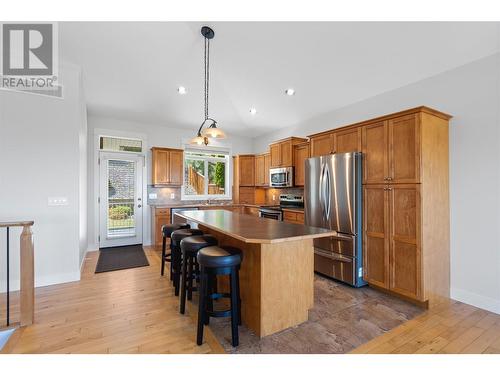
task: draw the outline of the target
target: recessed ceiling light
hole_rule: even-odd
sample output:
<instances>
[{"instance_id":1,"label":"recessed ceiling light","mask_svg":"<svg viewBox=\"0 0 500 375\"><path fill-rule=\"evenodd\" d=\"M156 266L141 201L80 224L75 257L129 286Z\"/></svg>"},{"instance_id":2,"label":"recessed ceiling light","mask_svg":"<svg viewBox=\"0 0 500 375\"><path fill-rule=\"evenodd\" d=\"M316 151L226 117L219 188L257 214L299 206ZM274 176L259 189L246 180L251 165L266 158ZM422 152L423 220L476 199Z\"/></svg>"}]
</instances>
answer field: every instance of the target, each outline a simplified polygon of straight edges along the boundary
<instances>
[{"instance_id":1,"label":"recessed ceiling light","mask_svg":"<svg viewBox=\"0 0 500 375\"><path fill-rule=\"evenodd\" d=\"M250 113L253 115L255 115L257 112L256 108L250 108Z\"/></svg>"},{"instance_id":2,"label":"recessed ceiling light","mask_svg":"<svg viewBox=\"0 0 500 375\"><path fill-rule=\"evenodd\" d=\"M295 90L292 88L287 89L285 91L286 95L291 96L293 96L295 94Z\"/></svg>"},{"instance_id":3,"label":"recessed ceiling light","mask_svg":"<svg viewBox=\"0 0 500 375\"><path fill-rule=\"evenodd\" d=\"M177 90L180 95L183 95L187 93L187 91L185 87L181 86L179 86Z\"/></svg>"}]
</instances>

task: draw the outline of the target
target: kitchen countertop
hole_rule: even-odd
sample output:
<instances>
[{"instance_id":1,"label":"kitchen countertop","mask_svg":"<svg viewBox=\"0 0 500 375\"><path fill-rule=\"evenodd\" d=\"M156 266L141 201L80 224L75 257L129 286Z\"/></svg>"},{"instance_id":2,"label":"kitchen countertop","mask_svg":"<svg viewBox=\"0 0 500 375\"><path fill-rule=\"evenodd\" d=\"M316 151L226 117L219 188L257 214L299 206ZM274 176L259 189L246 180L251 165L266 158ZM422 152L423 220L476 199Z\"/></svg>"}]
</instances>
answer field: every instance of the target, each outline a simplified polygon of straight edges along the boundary
<instances>
[{"instance_id":1,"label":"kitchen countertop","mask_svg":"<svg viewBox=\"0 0 500 375\"><path fill-rule=\"evenodd\" d=\"M187 207L185 208L192 207L239 207L243 206L248 207L253 207L257 208L275 206L270 204L249 204L227 203L212 203L208 204L204 203L177 203L167 204L161 203L163 204L148 204L153 208L178 208Z\"/></svg>"},{"instance_id":2,"label":"kitchen countertop","mask_svg":"<svg viewBox=\"0 0 500 375\"><path fill-rule=\"evenodd\" d=\"M325 229L290 223L241 214L225 210L202 210L198 211L182 211L175 214L188 221L194 222L237 239L246 243L276 243L290 241L294 241L333 236L335 232Z\"/></svg>"},{"instance_id":3,"label":"kitchen countertop","mask_svg":"<svg viewBox=\"0 0 500 375\"><path fill-rule=\"evenodd\" d=\"M304 208L302 207L288 207L286 208L282 208L283 211L288 211L304 213Z\"/></svg>"}]
</instances>

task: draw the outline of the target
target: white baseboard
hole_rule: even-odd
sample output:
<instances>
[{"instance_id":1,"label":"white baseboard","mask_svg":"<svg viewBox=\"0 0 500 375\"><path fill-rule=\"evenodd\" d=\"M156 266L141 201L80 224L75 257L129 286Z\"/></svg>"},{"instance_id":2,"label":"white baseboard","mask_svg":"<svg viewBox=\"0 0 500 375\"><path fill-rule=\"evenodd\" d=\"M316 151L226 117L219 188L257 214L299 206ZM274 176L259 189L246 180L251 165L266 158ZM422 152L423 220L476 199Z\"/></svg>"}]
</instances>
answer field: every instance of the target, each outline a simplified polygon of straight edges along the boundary
<instances>
[{"instance_id":1,"label":"white baseboard","mask_svg":"<svg viewBox=\"0 0 500 375\"><path fill-rule=\"evenodd\" d=\"M451 298L455 300L475 306L482 309L490 311L494 313L500 314L500 300L498 300L461 289L455 288L451 288Z\"/></svg>"},{"instance_id":2,"label":"white baseboard","mask_svg":"<svg viewBox=\"0 0 500 375\"><path fill-rule=\"evenodd\" d=\"M79 281L80 279L80 272L78 272L59 274L52 275L48 276L36 277L35 280L35 287L40 287L70 282ZM11 292L20 290L20 279L9 280L11 281L9 286ZM5 282L0 283L0 290L4 291L6 288Z\"/></svg>"}]
</instances>

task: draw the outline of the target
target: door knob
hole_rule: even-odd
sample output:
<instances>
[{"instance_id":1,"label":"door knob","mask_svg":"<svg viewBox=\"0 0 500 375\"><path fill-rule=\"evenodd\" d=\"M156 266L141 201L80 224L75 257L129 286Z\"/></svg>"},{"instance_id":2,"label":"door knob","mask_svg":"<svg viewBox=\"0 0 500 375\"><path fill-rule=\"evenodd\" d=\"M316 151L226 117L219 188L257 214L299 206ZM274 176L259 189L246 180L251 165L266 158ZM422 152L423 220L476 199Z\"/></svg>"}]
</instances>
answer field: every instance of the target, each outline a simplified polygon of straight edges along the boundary
<instances>
[{"instance_id":1,"label":"door knob","mask_svg":"<svg viewBox=\"0 0 500 375\"><path fill-rule=\"evenodd\" d=\"M139 203L138 208L141 208L143 206L140 204Z\"/></svg>"}]
</instances>

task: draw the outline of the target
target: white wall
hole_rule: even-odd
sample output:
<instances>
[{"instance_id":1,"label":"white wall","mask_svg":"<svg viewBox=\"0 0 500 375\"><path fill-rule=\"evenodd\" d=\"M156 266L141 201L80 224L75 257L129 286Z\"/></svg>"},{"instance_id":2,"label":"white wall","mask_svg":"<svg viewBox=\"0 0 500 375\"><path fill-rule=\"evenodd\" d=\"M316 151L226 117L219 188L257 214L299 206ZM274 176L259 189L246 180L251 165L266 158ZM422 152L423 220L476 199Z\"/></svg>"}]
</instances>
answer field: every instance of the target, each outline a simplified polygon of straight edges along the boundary
<instances>
[{"instance_id":1,"label":"white wall","mask_svg":"<svg viewBox=\"0 0 500 375\"><path fill-rule=\"evenodd\" d=\"M499 198L500 188L500 139L499 132L500 114L500 55L498 54L447 72L322 115L295 126L254 139L254 152L262 152L270 141L293 135L302 136L417 106L425 105L453 115L450 127L450 190L451 216L451 293L453 298L500 313L500 203Z\"/></svg>"},{"instance_id":2,"label":"white wall","mask_svg":"<svg viewBox=\"0 0 500 375\"><path fill-rule=\"evenodd\" d=\"M95 173L96 167L95 145L94 141L95 129L99 129L107 130L118 136L131 136L135 135L144 137L147 141L146 165L147 171L147 175L146 184L151 184L151 155L150 148L154 146L161 147L183 148L182 140L188 140L194 136L197 130L197 126L193 123L193 129L178 128L159 124L150 124L92 115L89 115L88 120L88 232L88 250L98 250L97 238L98 232L98 225L96 213L98 208L97 203L97 198L95 192L97 182ZM249 138L235 136L228 134L227 139L223 142L225 146L230 147L233 154L248 153L252 153L252 140ZM151 238L150 207L146 205L146 215L143 230L144 245L151 245ZM146 201L146 195L143 200Z\"/></svg>"},{"instance_id":3,"label":"white wall","mask_svg":"<svg viewBox=\"0 0 500 375\"><path fill-rule=\"evenodd\" d=\"M34 220L35 284L39 286L76 280L80 278L79 267L79 259L80 237L83 247L86 240L85 227L80 228L81 217L79 216L81 171L83 167L80 161L80 155L86 160L86 148L80 148L82 139L79 135L85 126L82 122L82 107L80 85L81 73L78 67L68 64L60 64L60 80L63 86L63 98L0 90L0 221L9 220ZM11 287L16 290L19 286L19 240L20 230L13 230L11 236ZM47 197L68 197L68 206L49 207L47 203ZM2 228L0 235L0 264L5 265L5 232ZM0 271L0 282L3 289L5 282L4 266Z\"/></svg>"}]
</instances>

